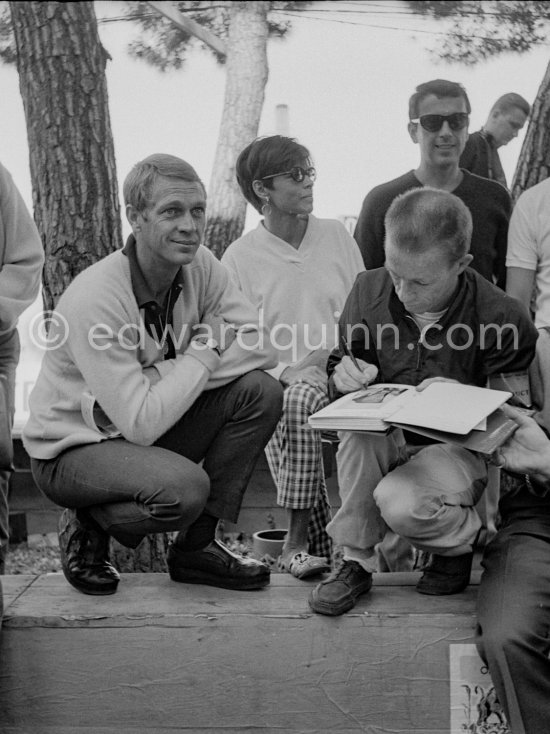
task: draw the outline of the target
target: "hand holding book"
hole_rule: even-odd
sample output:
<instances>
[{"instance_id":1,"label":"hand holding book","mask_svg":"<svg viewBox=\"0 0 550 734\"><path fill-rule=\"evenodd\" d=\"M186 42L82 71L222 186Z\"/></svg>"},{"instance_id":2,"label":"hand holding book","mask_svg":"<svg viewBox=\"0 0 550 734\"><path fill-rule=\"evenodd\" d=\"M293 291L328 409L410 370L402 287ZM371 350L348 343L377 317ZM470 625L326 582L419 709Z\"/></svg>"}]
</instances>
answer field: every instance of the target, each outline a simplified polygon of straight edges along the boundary
<instances>
[{"instance_id":1,"label":"hand holding book","mask_svg":"<svg viewBox=\"0 0 550 734\"><path fill-rule=\"evenodd\" d=\"M501 410L505 415L516 423L518 428L514 433L495 453L492 460L500 467L512 472L531 475L535 479L544 484L550 480L550 443L547 436L535 420L520 409L505 404Z\"/></svg>"}]
</instances>

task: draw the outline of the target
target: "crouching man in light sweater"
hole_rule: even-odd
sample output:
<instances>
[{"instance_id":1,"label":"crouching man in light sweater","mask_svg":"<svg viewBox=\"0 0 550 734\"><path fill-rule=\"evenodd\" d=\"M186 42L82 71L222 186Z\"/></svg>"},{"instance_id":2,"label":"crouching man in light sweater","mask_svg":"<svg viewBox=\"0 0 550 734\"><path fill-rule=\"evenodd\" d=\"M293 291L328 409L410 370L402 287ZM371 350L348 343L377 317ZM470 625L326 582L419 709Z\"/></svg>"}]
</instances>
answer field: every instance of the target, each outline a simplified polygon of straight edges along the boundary
<instances>
[{"instance_id":1,"label":"crouching man in light sweater","mask_svg":"<svg viewBox=\"0 0 550 734\"><path fill-rule=\"evenodd\" d=\"M269 569L265 564L233 554L214 537L219 517L235 523L254 464L269 439L282 411L282 390L278 382L261 370L275 366L276 358L262 341L255 310L232 283L223 267L201 243L205 227L206 191L191 165L173 156L156 154L135 165L124 182L125 211L133 232L125 246L84 271L71 283L57 305L49 335L50 345L30 400L30 417L23 436L37 486L53 501L66 508L61 518L59 538L64 575L73 586L87 594L114 594L120 579L109 558L109 536L132 549L150 532L179 531L167 555L172 580L237 589L257 589L269 583Z\"/></svg>"}]
</instances>

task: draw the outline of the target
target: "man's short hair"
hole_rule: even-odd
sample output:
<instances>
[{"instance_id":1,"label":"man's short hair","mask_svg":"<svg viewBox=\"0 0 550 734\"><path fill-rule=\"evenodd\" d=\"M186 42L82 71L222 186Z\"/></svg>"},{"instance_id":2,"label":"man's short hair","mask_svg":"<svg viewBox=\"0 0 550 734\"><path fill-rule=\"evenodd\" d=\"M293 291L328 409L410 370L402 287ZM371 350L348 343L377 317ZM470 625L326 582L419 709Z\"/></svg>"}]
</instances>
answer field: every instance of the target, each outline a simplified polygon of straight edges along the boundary
<instances>
[{"instance_id":1,"label":"man's short hair","mask_svg":"<svg viewBox=\"0 0 550 734\"><path fill-rule=\"evenodd\" d=\"M472 216L467 206L455 195L446 191L429 187L420 187L408 191L394 199L385 216L386 239L391 238L392 245L407 252L420 254L432 249L437 248L448 253L450 262L455 262L468 253L472 234Z\"/></svg>"},{"instance_id":2,"label":"man's short hair","mask_svg":"<svg viewBox=\"0 0 550 734\"><path fill-rule=\"evenodd\" d=\"M176 178L189 182L196 182L200 184L205 192L204 184L193 167L185 161L175 156L167 154L153 154L135 164L125 179L123 186L123 194L125 205L131 205L139 212L143 212L151 202L152 191L156 180L160 177Z\"/></svg>"},{"instance_id":3,"label":"man's short hair","mask_svg":"<svg viewBox=\"0 0 550 734\"><path fill-rule=\"evenodd\" d=\"M502 113L508 112L513 108L519 108L527 117L530 113L530 105L521 95L512 92L503 95L496 100L491 109L490 113L498 110Z\"/></svg>"},{"instance_id":4,"label":"man's short hair","mask_svg":"<svg viewBox=\"0 0 550 734\"><path fill-rule=\"evenodd\" d=\"M259 213L265 202L260 199L255 192L252 185L255 180L261 180L266 176L286 171L304 161L310 163L311 159L308 149L294 139L279 135L255 138L239 155L236 164L236 177L241 190L245 198ZM273 188L273 180L269 179L263 183L268 188Z\"/></svg>"},{"instance_id":5,"label":"man's short hair","mask_svg":"<svg viewBox=\"0 0 550 734\"><path fill-rule=\"evenodd\" d=\"M465 89L461 84L441 79L437 79L421 84L417 86L415 92L409 99L409 119L412 120L419 117L419 110L421 101L432 94L438 98L444 98L451 97L464 99L466 104L466 111L469 115L471 111L471 106Z\"/></svg>"}]
</instances>

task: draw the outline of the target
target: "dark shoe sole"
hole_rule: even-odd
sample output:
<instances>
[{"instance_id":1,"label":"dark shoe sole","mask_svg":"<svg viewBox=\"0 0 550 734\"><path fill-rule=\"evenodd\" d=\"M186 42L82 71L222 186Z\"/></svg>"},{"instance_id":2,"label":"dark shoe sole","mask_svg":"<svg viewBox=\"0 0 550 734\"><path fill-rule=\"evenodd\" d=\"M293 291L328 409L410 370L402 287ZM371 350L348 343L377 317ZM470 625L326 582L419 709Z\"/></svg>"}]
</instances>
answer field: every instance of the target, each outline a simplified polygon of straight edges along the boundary
<instances>
[{"instance_id":1,"label":"dark shoe sole","mask_svg":"<svg viewBox=\"0 0 550 734\"><path fill-rule=\"evenodd\" d=\"M62 572L69 584L82 593L90 595L113 595L117 590L118 584L120 579L114 580L109 584L97 586L84 583L77 580L73 577L67 569L66 565L62 561Z\"/></svg>"},{"instance_id":2,"label":"dark shoe sole","mask_svg":"<svg viewBox=\"0 0 550 734\"><path fill-rule=\"evenodd\" d=\"M255 590L263 588L269 584L270 580L270 574L268 573L256 578L249 578L221 576L191 569L177 568L179 569L169 570L170 577L173 581L181 583L200 584L235 590Z\"/></svg>"},{"instance_id":3,"label":"dark shoe sole","mask_svg":"<svg viewBox=\"0 0 550 734\"><path fill-rule=\"evenodd\" d=\"M372 585L372 581L357 589L355 593L342 598L339 602L330 602L319 599L317 593L317 587L313 590L308 601L311 609L316 613L328 616L338 616L352 609L355 605L359 597L370 591Z\"/></svg>"},{"instance_id":4,"label":"dark shoe sole","mask_svg":"<svg viewBox=\"0 0 550 734\"><path fill-rule=\"evenodd\" d=\"M99 587L83 584L75 580L63 571L65 577L69 584L82 593L90 595L113 595L117 590L118 582L111 587Z\"/></svg>"},{"instance_id":5,"label":"dark shoe sole","mask_svg":"<svg viewBox=\"0 0 550 734\"><path fill-rule=\"evenodd\" d=\"M416 587L416 591L421 594L433 596L441 596L452 595L456 594L461 593L466 590L466 589L469 584L469 579L468 582L456 587L451 589L447 589L437 588L436 586L426 587L422 586L420 581Z\"/></svg>"}]
</instances>

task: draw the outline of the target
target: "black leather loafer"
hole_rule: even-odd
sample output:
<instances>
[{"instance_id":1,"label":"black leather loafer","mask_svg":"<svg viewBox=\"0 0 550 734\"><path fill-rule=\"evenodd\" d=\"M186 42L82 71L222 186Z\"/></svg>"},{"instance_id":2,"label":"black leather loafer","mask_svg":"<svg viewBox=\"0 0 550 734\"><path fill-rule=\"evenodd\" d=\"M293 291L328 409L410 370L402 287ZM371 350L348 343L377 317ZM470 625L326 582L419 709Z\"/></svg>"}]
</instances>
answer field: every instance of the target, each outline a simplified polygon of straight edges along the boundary
<instances>
[{"instance_id":1,"label":"black leather loafer","mask_svg":"<svg viewBox=\"0 0 550 734\"><path fill-rule=\"evenodd\" d=\"M239 590L252 590L261 588L269 584L270 576L270 570L267 565L254 559L244 557L230 551L227 547L217 540L213 540L205 548L195 551L184 551L175 544L170 545L167 556L167 563L171 579L178 582L210 585L218 587Z\"/></svg>"},{"instance_id":2,"label":"black leather loafer","mask_svg":"<svg viewBox=\"0 0 550 734\"><path fill-rule=\"evenodd\" d=\"M433 554L416 587L417 592L428 595L449 595L459 593L466 589L469 583L473 557L473 552L456 556L444 556Z\"/></svg>"},{"instance_id":3,"label":"black leather loafer","mask_svg":"<svg viewBox=\"0 0 550 734\"><path fill-rule=\"evenodd\" d=\"M95 595L106 595L115 593L120 579L119 574L109 561L109 536L105 533L91 520L87 520L84 512L67 509L62 513L59 523L59 543L62 569L66 579L73 587L86 594Z\"/></svg>"}]
</instances>

